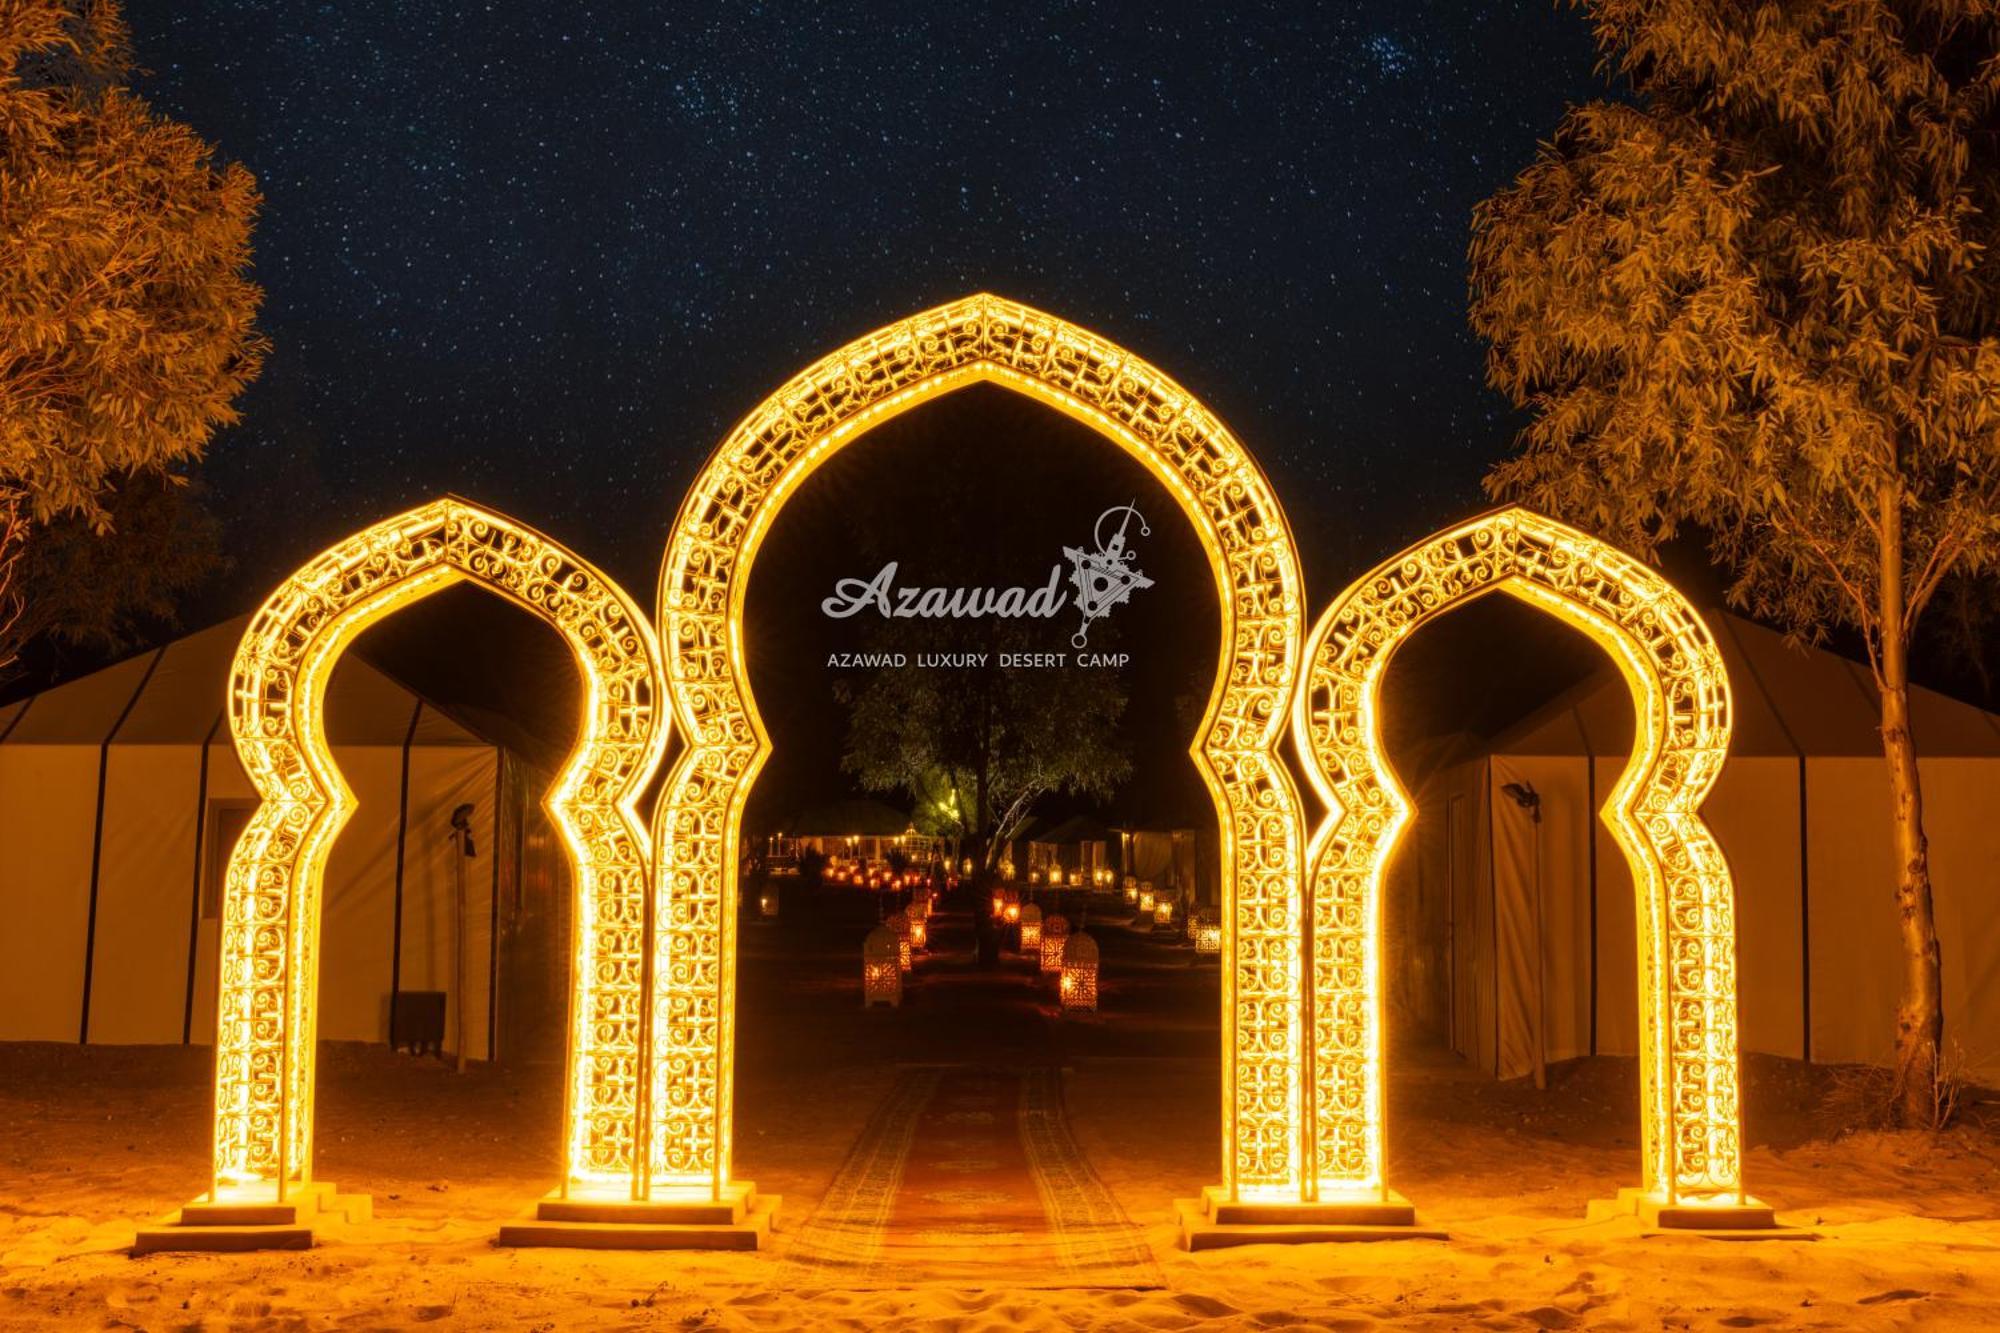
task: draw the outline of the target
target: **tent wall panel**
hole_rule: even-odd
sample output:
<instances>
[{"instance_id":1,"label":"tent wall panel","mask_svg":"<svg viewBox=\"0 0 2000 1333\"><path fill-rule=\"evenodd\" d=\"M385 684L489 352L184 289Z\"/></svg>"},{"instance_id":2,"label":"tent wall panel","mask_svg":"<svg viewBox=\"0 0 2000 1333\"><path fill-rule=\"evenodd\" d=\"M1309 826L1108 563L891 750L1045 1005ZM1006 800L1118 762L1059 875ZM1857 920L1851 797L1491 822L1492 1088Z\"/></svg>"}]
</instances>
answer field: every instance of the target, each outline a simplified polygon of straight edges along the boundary
<instances>
[{"instance_id":1,"label":"tent wall panel","mask_svg":"<svg viewBox=\"0 0 2000 1333\"><path fill-rule=\"evenodd\" d=\"M1985 1086L2000 1084L2000 910L2000 803L1991 763L1973 759L1944 759L1921 762L1934 899L1941 942L1947 1057L1963 1060L1966 1075ZM1886 827L1887 809L1878 816Z\"/></svg>"},{"instance_id":2,"label":"tent wall panel","mask_svg":"<svg viewBox=\"0 0 2000 1333\"><path fill-rule=\"evenodd\" d=\"M1436 778L1434 804L1442 815L1440 823L1430 826L1445 845L1449 898L1448 923L1451 976L1451 1047L1479 1068L1492 1070L1497 1053L1492 939L1491 862L1488 828L1488 761L1481 759L1446 769Z\"/></svg>"},{"instance_id":3,"label":"tent wall panel","mask_svg":"<svg viewBox=\"0 0 2000 1333\"><path fill-rule=\"evenodd\" d=\"M455 1053L458 1016L454 963L454 875L459 859L450 836L450 813L461 803L471 803L476 857L466 860L466 1053L473 1058L487 1058L492 948L492 857L497 854L494 819L497 752L487 748L412 749L407 837L405 847L400 986L405 990L443 991L449 995L445 1031L446 1049Z\"/></svg>"},{"instance_id":4,"label":"tent wall panel","mask_svg":"<svg viewBox=\"0 0 2000 1333\"><path fill-rule=\"evenodd\" d=\"M1597 889L1596 1010L1597 1054L1635 1056L1639 1053L1637 950L1638 910L1634 882L1621 848L1602 819L1593 819ZM1602 810L1622 775L1627 756L1601 754L1596 758L1593 811Z\"/></svg>"},{"instance_id":5,"label":"tent wall panel","mask_svg":"<svg viewBox=\"0 0 2000 1333\"><path fill-rule=\"evenodd\" d=\"M1820 1061L1886 1063L1893 1048L1894 1009L1900 981L1897 917L1892 895L1893 859L1889 836L1888 783L1884 761L1879 757L1808 759L1808 822L1812 941L1811 963L1813 1058Z\"/></svg>"},{"instance_id":6,"label":"tent wall panel","mask_svg":"<svg viewBox=\"0 0 2000 1333\"><path fill-rule=\"evenodd\" d=\"M388 1008L391 989L398 818L400 803L403 752L399 746L342 747L335 758L359 806L333 845L325 874L321 926L319 1034L320 1039L383 1042L388 1040Z\"/></svg>"},{"instance_id":7,"label":"tent wall panel","mask_svg":"<svg viewBox=\"0 0 2000 1333\"><path fill-rule=\"evenodd\" d=\"M195 853L199 751L195 747L159 745L114 745L108 752L88 1041L109 1044L178 1042L181 1034L186 977L186 933L191 870Z\"/></svg>"},{"instance_id":8,"label":"tent wall panel","mask_svg":"<svg viewBox=\"0 0 2000 1333\"><path fill-rule=\"evenodd\" d=\"M1546 1007L1545 1059L1556 1062L1588 1053L1591 970L1589 855L1590 806L1585 763L1572 759L1496 755L1489 769L1495 896L1495 930L1499 1012L1498 1074L1504 1078L1526 1075L1534 1070L1539 978ZM1541 797L1541 942L1536 941L1536 826L1528 813L1503 791L1512 782L1531 786Z\"/></svg>"},{"instance_id":9,"label":"tent wall panel","mask_svg":"<svg viewBox=\"0 0 2000 1333\"><path fill-rule=\"evenodd\" d=\"M6 847L6 928L0 930L0 1039L75 1042L79 1035L93 837L100 751L97 745L8 745L0 748L0 847Z\"/></svg>"},{"instance_id":10,"label":"tent wall panel","mask_svg":"<svg viewBox=\"0 0 2000 1333\"><path fill-rule=\"evenodd\" d=\"M218 977L219 919L198 916L196 926L196 950L191 1005L185 1019L190 1043L212 1046L215 1033ZM207 801L254 801L256 792L236 757L231 743L225 738L210 742ZM204 829L204 844L218 837L213 826ZM184 904L186 908L199 913L200 903ZM206 845L203 850L204 864L213 851ZM345 769L345 762L337 752L336 760Z\"/></svg>"},{"instance_id":11,"label":"tent wall panel","mask_svg":"<svg viewBox=\"0 0 2000 1333\"><path fill-rule=\"evenodd\" d=\"M1757 757L1728 760L1702 811L1730 865L1735 891L1738 966L1739 1044L1743 1050L1804 1058L1804 973L1799 842L1799 765L1795 758Z\"/></svg>"}]
</instances>

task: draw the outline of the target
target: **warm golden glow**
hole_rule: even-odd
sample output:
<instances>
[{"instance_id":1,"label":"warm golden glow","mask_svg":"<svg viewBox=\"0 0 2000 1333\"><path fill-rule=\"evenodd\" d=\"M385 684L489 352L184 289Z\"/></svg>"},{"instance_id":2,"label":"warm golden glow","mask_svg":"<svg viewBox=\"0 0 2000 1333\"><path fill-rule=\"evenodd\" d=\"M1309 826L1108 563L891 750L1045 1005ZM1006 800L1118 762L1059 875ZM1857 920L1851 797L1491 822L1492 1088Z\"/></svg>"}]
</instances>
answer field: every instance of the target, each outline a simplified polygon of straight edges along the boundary
<instances>
[{"instance_id":1,"label":"warm golden glow","mask_svg":"<svg viewBox=\"0 0 2000 1333\"><path fill-rule=\"evenodd\" d=\"M1019 950L1024 953L1034 952L1039 958L1042 918L1040 908L1031 903L1020 907L1019 922L1020 927Z\"/></svg>"},{"instance_id":2,"label":"warm golden glow","mask_svg":"<svg viewBox=\"0 0 2000 1333\"><path fill-rule=\"evenodd\" d=\"M1040 939L1039 970L1043 975L1061 972L1066 943L1070 928L1067 919L1060 915L1050 915L1043 921Z\"/></svg>"},{"instance_id":3,"label":"warm golden glow","mask_svg":"<svg viewBox=\"0 0 2000 1333\"><path fill-rule=\"evenodd\" d=\"M982 293L924 312L865 336L807 368L752 411L712 456L685 499L669 541L657 605L675 721L685 739L654 815L659 862L654 955L651 1169L660 1182L721 1190L730 1172L736 938L731 902L744 800L771 746L751 697L743 648L743 610L752 563L779 510L817 468L872 427L969 384L990 383L1025 395L1094 428L1146 467L1178 504L1211 561L1221 625L1213 689L1190 751L1216 806L1232 962L1224 971L1224 1178L1230 1189L1298 1191L1305 1177L1298 1136L1303 1094L1300 933L1303 821L1298 794L1276 751L1299 676L1304 611L1296 546L1271 487L1236 438L1189 392L1139 357L1083 329L1017 303Z\"/></svg>"},{"instance_id":4,"label":"warm golden glow","mask_svg":"<svg viewBox=\"0 0 2000 1333\"><path fill-rule=\"evenodd\" d=\"M904 971L900 958L902 944L893 930L885 925L873 928L865 938L863 945L863 971L864 1007L877 1003L899 1006L902 993L902 975Z\"/></svg>"},{"instance_id":5,"label":"warm golden glow","mask_svg":"<svg viewBox=\"0 0 2000 1333\"><path fill-rule=\"evenodd\" d=\"M1151 883L1142 885L1138 895L1138 906L1140 915L1151 915L1155 909L1155 894Z\"/></svg>"},{"instance_id":6,"label":"warm golden glow","mask_svg":"<svg viewBox=\"0 0 2000 1333\"><path fill-rule=\"evenodd\" d=\"M1060 1007L1065 1010L1096 1011L1098 994L1099 951L1095 941L1087 933L1079 932L1069 936L1064 950L1059 985Z\"/></svg>"},{"instance_id":7,"label":"warm golden glow","mask_svg":"<svg viewBox=\"0 0 2000 1333\"><path fill-rule=\"evenodd\" d=\"M639 1129L643 952L650 853L646 831L631 806L660 763L667 737L658 697L662 668L658 646L643 614L615 583L550 538L471 502L449 497L380 523L326 550L286 580L251 619L234 659L228 705L236 752L263 802L231 853L224 894L215 1067L214 1184L217 1190L271 1187L279 1193L310 1178L321 881L332 844L357 804L328 747L324 707L326 687L343 652L370 624L455 582L471 580L548 621L566 640L583 679L579 740L544 802L571 860L576 918L564 1157L569 1181L634 1183Z\"/></svg>"},{"instance_id":8,"label":"warm golden glow","mask_svg":"<svg viewBox=\"0 0 2000 1333\"><path fill-rule=\"evenodd\" d=\"M1383 675L1397 647L1417 628L1444 611L1491 592L1505 592L1574 626L1607 650L1631 689L1637 726L1631 758L1602 813L1630 865L1638 898L1644 1189L1649 1196L1682 1205L1741 1204L1733 892L1728 866L1697 810L1721 768L1730 735L1730 694L1723 661L1695 610L1654 570L1588 535L1517 507L1491 514L1429 538L1354 582L1321 617L1312 634L1307 678L1293 709L1297 748L1330 812L1310 843L1312 1068L1309 1094L1317 1148L1310 1166L1319 1196L1382 1192L1384 1099L1380 947L1382 878L1412 808L1384 758L1379 711Z\"/></svg>"},{"instance_id":9,"label":"warm golden glow","mask_svg":"<svg viewBox=\"0 0 2000 1333\"><path fill-rule=\"evenodd\" d=\"M1153 913L1153 918L1155 926L1167 926L1172 924L1174 910L1174 903L1172 899L1161 898L1156 900Z\"/></svg>"}]
</instances>

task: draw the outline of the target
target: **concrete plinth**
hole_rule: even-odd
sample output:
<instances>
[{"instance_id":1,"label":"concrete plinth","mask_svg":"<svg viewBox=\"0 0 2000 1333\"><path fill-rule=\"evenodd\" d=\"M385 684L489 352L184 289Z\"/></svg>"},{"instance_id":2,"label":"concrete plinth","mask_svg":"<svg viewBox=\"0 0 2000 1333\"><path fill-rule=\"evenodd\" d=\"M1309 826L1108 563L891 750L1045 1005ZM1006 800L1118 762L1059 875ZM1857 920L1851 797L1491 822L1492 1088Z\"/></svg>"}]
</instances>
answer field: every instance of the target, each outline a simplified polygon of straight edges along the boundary
<instances>
[{"instance_id":1,"label":"concrete plinth","mask_svg":"<svg viewBox=\"0 0 2000 1333\"><path fill-rule=\"evenodd\" d=\"M1200 1200L1177 1200L1184 1248L1193 1251L1251 1244L1299 1244L1416 1239L1446 1240L1445 1231L1419 1226L1412 1204L1393 1191L1380 1198L1323 1201L1308 1203L1230 1200L1220 1187L1206 1187Z\"/></svg>"},{"instance_id":2,"label":"concrete plinth","mask_svg":"<svg viewBox=\"0 0 2000 1333\"><path fill-rule=\"evenodd\" d=\"M502 1246L650 1250L691 1249L716 1250L758 1250L766 1243L780 1200L775 1196L759 1196L751 1182L735 1182L724 1190L720 1199L662 1199L646 1200L566 1198L553 1194L538 1202L534 1217L501 1226L495 1242Z\"/></svg>"},{"instance_id":3,"label":"concrete plinth","mask_svg":"<svg viewBox=\"0 0 2000 1333\"><path fill-rule=\"evenodd\" d=\"M132 1251L134 1255L173 1251L235 1252L268 1249L303 1249L312 1246L315 1228L328 1223L367 1221L372 1215L372 1203L367 1195L341 1194L331 1182L306 1182L289 1189L283 1201L238 1197L197 1199L156 1224L139 1228Z\"/></svg>"},{"instance_id":4,"label":"concrete plinth","mask_svg":"<svg viewBox=\"0 0 2000 1333\"><path fill-rule=\"evenodd\" d=\"M1740 1204L1675 1204L1656 1198L1637 1188L1626 1188L1613 1200L1591 1200L1587 1208L1587 1218L1592 1221L1634 1216L1649 1235L1689 1235L1728 1240L1816 1240L1815 1231L1779 1224L1771 1207L1751 1198Z\"/></svg>"}]
</instances>

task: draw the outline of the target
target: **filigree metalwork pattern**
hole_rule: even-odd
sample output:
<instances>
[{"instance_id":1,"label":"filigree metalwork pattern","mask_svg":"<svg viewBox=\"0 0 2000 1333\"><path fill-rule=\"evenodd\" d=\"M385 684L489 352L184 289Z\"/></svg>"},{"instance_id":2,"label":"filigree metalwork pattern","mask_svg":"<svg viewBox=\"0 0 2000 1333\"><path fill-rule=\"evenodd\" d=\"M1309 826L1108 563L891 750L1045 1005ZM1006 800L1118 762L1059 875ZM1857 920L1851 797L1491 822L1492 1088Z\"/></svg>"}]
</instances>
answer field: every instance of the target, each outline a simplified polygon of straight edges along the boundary
<instances>
[{"instance_id":1,"label":"filigree metalwork pattern","mask_svg":"<svg viewBox=\"0 0 2000 1333\"><path fill-rule=\"evenodd\" d=\"M1224 1177L1236 1193L1298 1198L1302 1182L1301 812L1291 777L1273 754L1298 677L1303 615L1295 544L1270 486L1239 442L1195 397L1151 365L1094 334L1006 299L980 294L922 313L866 336L803 371L754 410L714 453L681 508L664 561L658 611L675 719L686 739L654 816L657 874L650 1166L656 1186L719 1191L730 1171L736 879L742 805L770 746L752 699L742 654L742 614L750 564L773 518L789 495L839 448L888 418L971 382L987 381L1021 392L1094 427L1150 468L1195 525L1216 574L1223 629L1218 680L1192 751L1218 809L1232 962L1225 968Z\"/></svg>"},{"instance_id":2,"label":"filigree metalwork pattern","mask_svg":"<svg viewBox=\"0 0 2000 1333\"><path fill-rule=\"evenodd\" d=\"M1638 897L1645 1190L1674 1203L1741 1203L1733 888L1727 864L1698 812L1724 761L1730 736L1730 695L1724 662L1694 608L1654 571L1598 539L1517 507L1445 531L1384 563L1351 585L1316 623L1293 720L1298 748L1330 811L1310 844L1312 1014L1310 1095L1320 1130L1313 1174L1322 1193L1381 1191L1384 1108L1379 951L1382 875L1412 808L1383 754L1379 715L1381 679L1395 649L1426 621L1473 598L1500 590L1538 607L1585 633L1610 653L1633 692L1637 729L1631 758L1603 813L1631 868Z\"/></svg>"},{"instance_id":3,"label":"filigree metalwork pattern","mask_svg":"<svg viewBox=\"0 0 2000 1333\"><path fill-rule=\"evenodd\" d=\"M566 1153L570 1180L634 1182L641 1111L644 941L651 857L647 831L630 806L660 764L667 736L659 707L660 655L649 621L620 588L572 552L521 524L460 499L446 498L370 527L319 555L291 576L253 616L234 658L228 705L236 752L263 801L230 856L223 906L215 1086L214 1180L218 1191L290 1185L310 1178L318 944L322 875L332 843L357 804L328 748L324 710L327 682L344 651L369 624L452 583L469 579L539 616L564 636L586 688L577 743L545 802L572 861L576 907Z\"/></svg>"}]
</instances>

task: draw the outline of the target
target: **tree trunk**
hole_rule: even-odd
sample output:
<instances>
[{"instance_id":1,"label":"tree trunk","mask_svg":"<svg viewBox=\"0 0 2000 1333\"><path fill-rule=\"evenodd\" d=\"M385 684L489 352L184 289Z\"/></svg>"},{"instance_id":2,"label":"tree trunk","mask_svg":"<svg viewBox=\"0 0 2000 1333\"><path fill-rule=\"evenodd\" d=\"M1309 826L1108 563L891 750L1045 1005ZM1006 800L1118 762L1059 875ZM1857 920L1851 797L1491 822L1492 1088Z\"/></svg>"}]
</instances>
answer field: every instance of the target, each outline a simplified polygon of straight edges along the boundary
<instances>
[{"instance_id":1,"label":"tree trunk","mask_svg":"<svg viewBox=\"0 0 2000 1333\"><path fill-rule=\"evenodd\" d=\"M1885 486L1881 498L1882 557L1880 563L1881 624L1878 664L1881 734L1890 779L1897 904L1904 958L1904 977L1897 1013L1895 1060L1897 1111L1904 1126L1938 1128L1946 1108L1938 1086L1943 1033L1940 946L1936 931L1917 756L1909 721L1908 640L1904 619L1902 516L1898 489Z\"/></svg>"}]
</instances>

